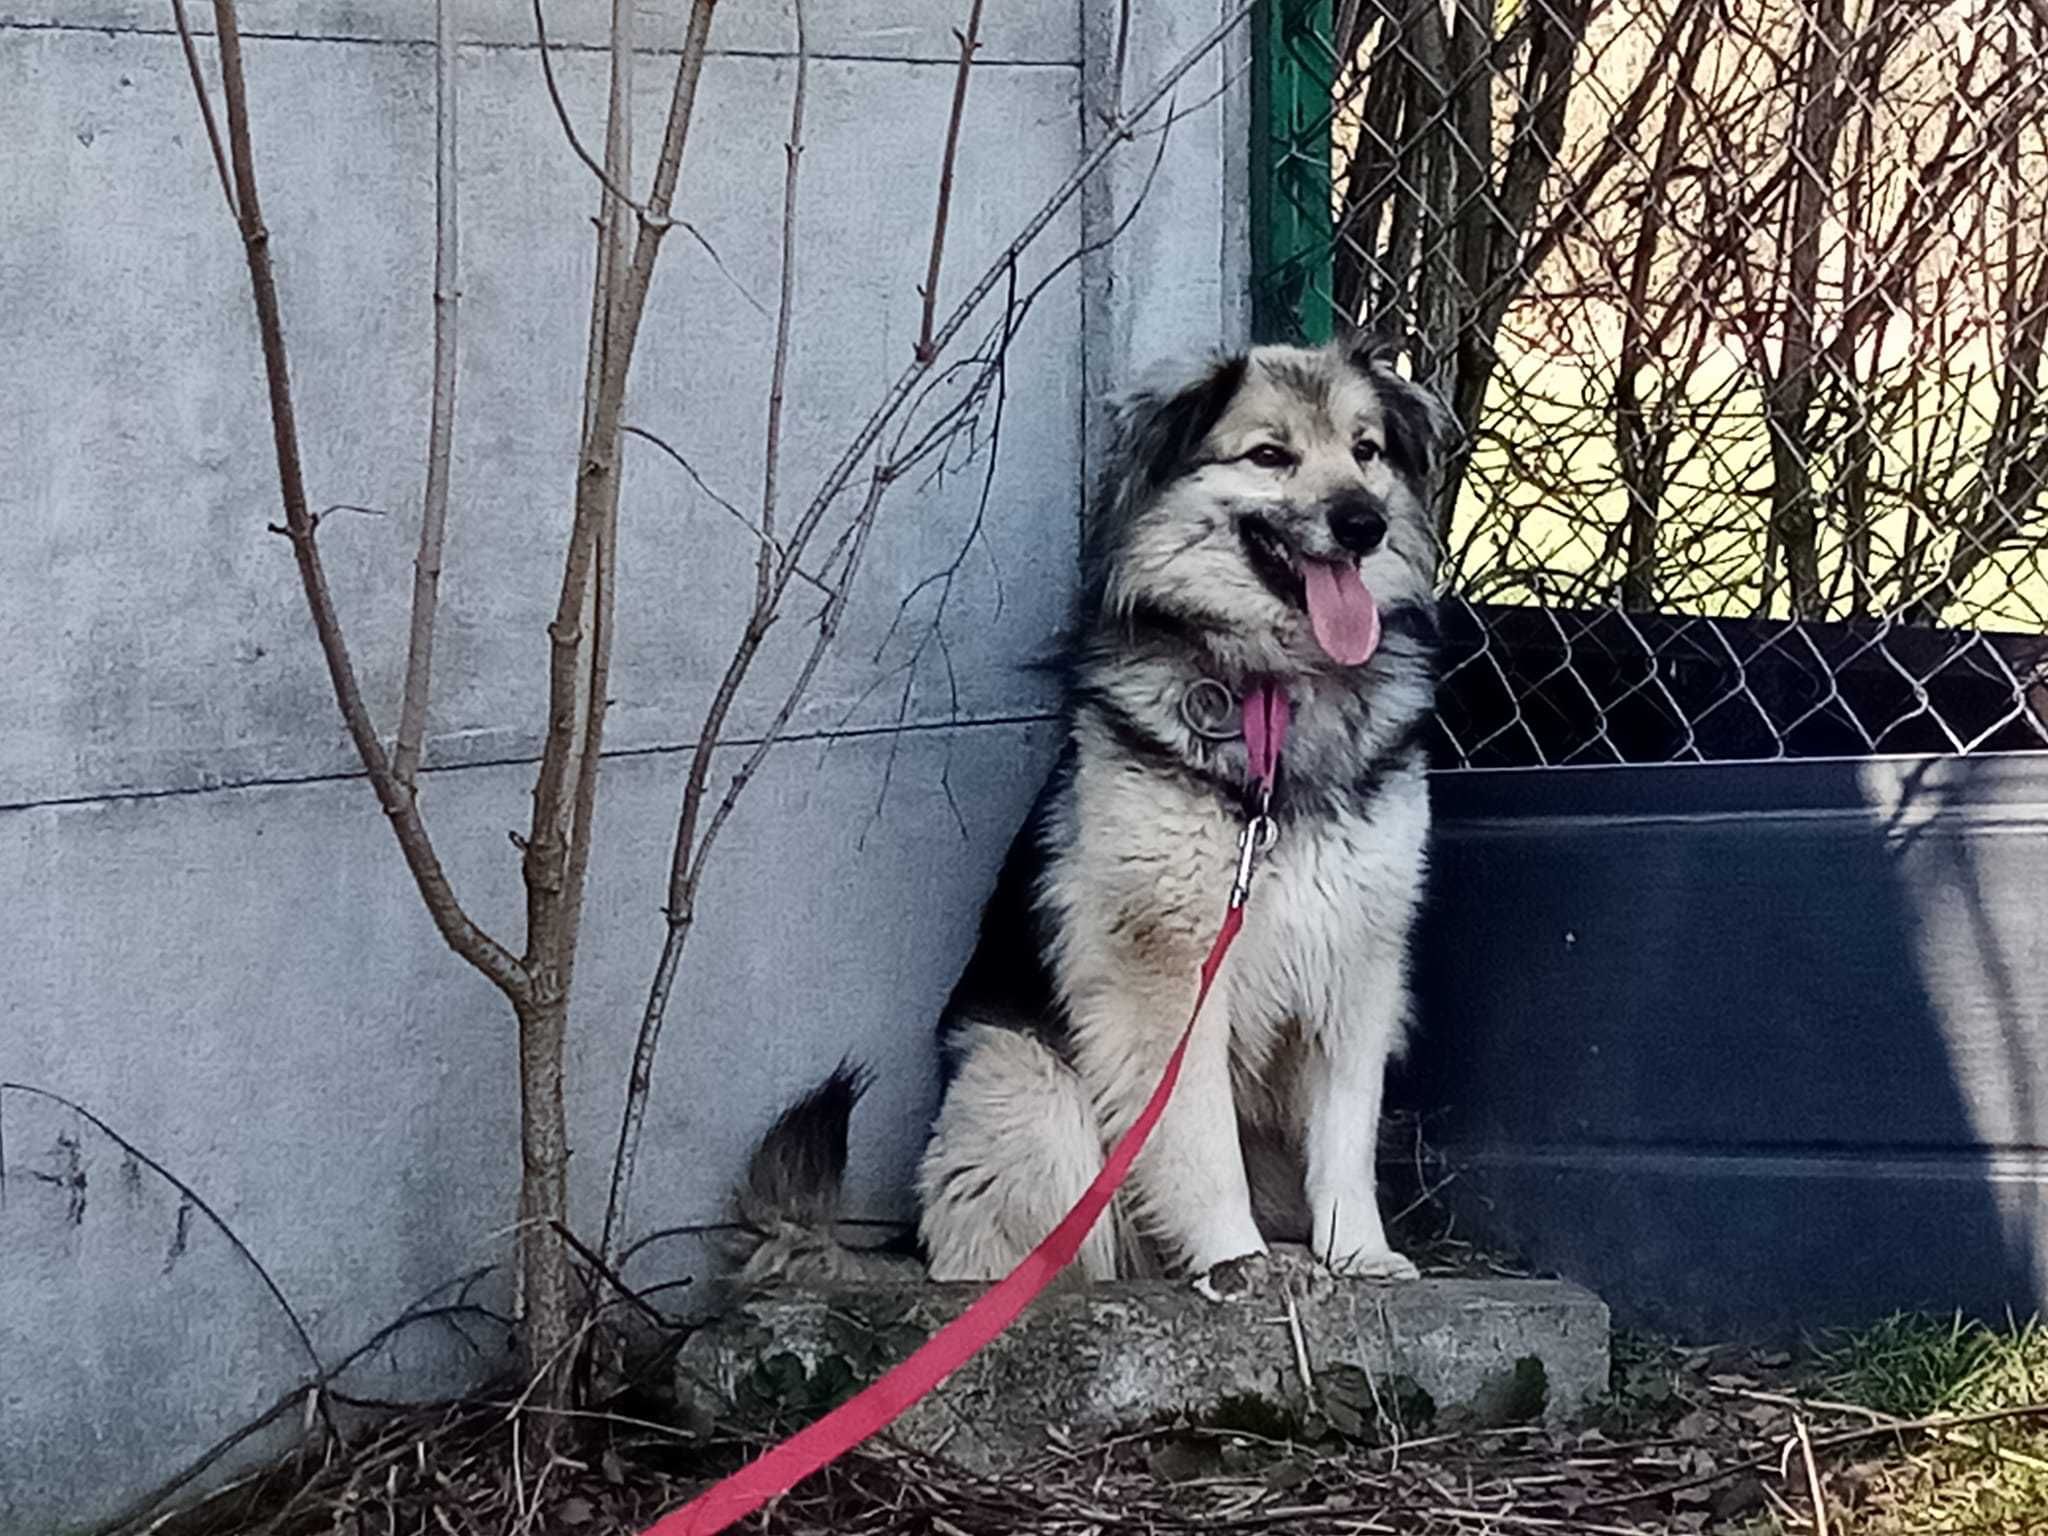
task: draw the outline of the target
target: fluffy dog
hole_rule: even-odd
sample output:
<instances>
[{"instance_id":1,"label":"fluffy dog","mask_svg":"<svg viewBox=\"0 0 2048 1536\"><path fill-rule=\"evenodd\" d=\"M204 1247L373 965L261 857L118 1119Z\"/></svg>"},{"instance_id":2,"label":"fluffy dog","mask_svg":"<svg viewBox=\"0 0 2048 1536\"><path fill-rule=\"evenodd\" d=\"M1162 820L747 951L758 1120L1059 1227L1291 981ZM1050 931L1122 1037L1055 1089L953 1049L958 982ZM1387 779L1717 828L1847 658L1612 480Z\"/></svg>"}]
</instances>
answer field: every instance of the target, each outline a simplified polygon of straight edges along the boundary
<instances>
[{"instance_id":1,"label":"fluffy dog","mask_svg":"<svg viewBox=\"0 0 2048 1536\"><path fill-rule=\"evenodd\" d=\"M1420 893L1429 820L1423 735L1432 705L1436 542L1427 489L1445 418L1437 402L1370 349L1263 347L1164 373L1119 402L1104 483L1088 529L1078 613L1066 660L1065 751L1007 856L972 955L939 1021L945 1092L918 1176L920 1246L934 1280L991 1280L1021 1260L1079 1197L1148 1096L1185 1021L1232 882L1248 767L1236 702L1261 685L1285 691L1293 717L1271 810L1280 832L1258 876L1243 928L1193 1037L1178 1088L1110 1214L1090 1236L1078 1263L1087 1278L1208 1271L1291 1240L1343 1275L1396 1279L1416 1272L1388 1243L1376 1197L1374 1165L1384 1072L1407 1027L1409 936ZM744 1282L869 1276L904 1262L842 1248L832 1234L847 1128L864 1077L844 1067L781 1116L757 1150L736 1204L749 1240Z\"/></svg>"}]
</instances>

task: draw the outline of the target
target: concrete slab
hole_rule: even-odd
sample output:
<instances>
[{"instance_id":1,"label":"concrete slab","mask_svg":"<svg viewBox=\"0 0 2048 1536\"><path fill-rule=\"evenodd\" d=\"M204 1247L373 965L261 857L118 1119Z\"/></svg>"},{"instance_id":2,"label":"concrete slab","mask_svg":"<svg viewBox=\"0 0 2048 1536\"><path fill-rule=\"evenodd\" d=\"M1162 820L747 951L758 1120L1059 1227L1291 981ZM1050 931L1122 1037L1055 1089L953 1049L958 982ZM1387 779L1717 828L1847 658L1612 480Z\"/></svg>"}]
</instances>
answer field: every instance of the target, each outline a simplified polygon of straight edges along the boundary
<instances>
[{"instance_id":1,"label":"concrete slab","mask_svg":"<svg viewBox=\"0 0 2048 1536\"><path fill-rule=\"evenodd\" d=\"M1142 1281L1059 1289L1038 1301L1014 1327L898 1422L899 1439L986 1472L1015 1467L1044 1453L1061 1438L1108 1434L1175 1416L1283 1430L1316 1416L1347 1432L1365 1432L1377 1417L1398 1420L1412 1434L1422 1423L1568 1421L1608 1386L1608 1308L1584 1288L1561 1281L1441 1279L1394 1283L1341 1280L1303 1261L1273 1264L1242 1295L1218 1302L1179 1282ZM784 1422L814 1412L895 1364L978 1295L977 1286L907 1285L788 1293L747 1300L690 1339L678 1359L678 1384L688 1414L702 1422ZM1306 1356L1312 1385L1305 1388L1299 1361Z\"/></svg>"}]
</instances>

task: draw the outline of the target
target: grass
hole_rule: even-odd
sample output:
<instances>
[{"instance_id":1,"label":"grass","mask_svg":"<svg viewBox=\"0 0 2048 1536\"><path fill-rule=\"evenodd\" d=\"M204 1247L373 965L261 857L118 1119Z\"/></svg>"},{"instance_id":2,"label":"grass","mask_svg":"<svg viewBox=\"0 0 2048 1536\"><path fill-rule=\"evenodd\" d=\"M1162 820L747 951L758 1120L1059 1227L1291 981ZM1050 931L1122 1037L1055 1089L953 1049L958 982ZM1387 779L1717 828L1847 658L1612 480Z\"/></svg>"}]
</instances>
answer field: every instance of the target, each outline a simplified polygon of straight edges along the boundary
<instances>
[{"instance_id":1,"label":"grass","mask_svg":"<svg viewBox=\"0 0 2048 1536\"><path fill-rule=\"evenodd\" d=\"M1934 1433L1913 1444L1902 1439L1880 1463L1850 1468L1849 1482L1860 1494L1852 1519L1838 1528L1855 1536L2030 1536L2048 1531L2048 1421L2035 1417L1961 1425ZM1996 1328L1966 1319L1901 1315L1823 1346L1819 1382L1828 1395L1881 1416L1909 1421L1942 1414L1967 1418L2048 1402L2048 1333L2037 1320Z\"/></svg>"},{"instance_id":2,"label":"grass","mask_svg":"<svg viewBox=\"0 0 2048 1536\"><path fill-rule=\"evenodd\" d=\"M2048 1398L2048 1333L2037 1320L1999 1330L1959 1315L1946 1320L1901 1313L1861 1333L1847 1335L1824 1347L1821 1357L1824 1384L1843 1399L1896 1417L1911 1418L1939 1412L1984 1411Z\"/></svg>"}]
</instances>

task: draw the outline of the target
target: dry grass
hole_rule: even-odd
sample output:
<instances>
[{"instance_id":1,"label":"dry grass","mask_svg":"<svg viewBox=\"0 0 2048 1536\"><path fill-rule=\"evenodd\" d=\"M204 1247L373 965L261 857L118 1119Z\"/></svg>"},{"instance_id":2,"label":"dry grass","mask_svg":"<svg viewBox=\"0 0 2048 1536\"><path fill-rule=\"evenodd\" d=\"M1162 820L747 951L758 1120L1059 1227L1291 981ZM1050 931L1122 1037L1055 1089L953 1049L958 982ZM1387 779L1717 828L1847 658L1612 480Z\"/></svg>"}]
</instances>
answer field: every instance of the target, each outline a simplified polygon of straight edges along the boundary
<instances>
[{"instance_id":1,"label":"dry grass","mask_svg":"<svg viewBox=\"0 0 2048 1536\"><path fill-rule=\"evenodd\" d=\"M1993 1335L1942 1356L1928 1329L1900 1321L1806 1361L1740 1349L1689 1351L1621 1338L1612 1392L1586 1428L1568 1434L1515 1426L1344 1438L1325 1426L1174 1422L1097 1443L1062 1445L1019 1473L993 1480L883 1441L843 1460L743 1528L776 1534L1121 1536L1137 1532L1282 1531L1307 1536L1464 1536L1554 1532L1583 1536L1782 1536L1825 1529L1835 1536L2011 1536L2048 1529L2048 1394L2038 1332ZM743 1458L752 1444L690 1436L651 1398L575 1415L556 1455L538 1460L532 1412L508 1397L390 1415L347 1446L278 1466L150 1528L167 1536L509 1536L561 1532L630 1536ZM1956 1407L1909 1414L1932 1386ZM1960 1377L1937 1370L1938 1357L1970 1363ZM1814 1520L1814 1488L1825 1503L1826 1525ZM1801 1452L1802 1432L1814 1450L1811 1477Z\"/></svg>"},{"instance_id":2,"label":"dry grass","mask_svg":"<svg viewBox=\"0 0 2048 1536\"><path fill-rule=\"evenodd\" d=\"M1052 1448L1035 1464L996 1480L882 1439L845 1458L739 1529L771 1536L1135 1536L1139 1533L1279 1531L1320 1536L2048 1536L2048 1330L1903 1316L1794 1354L1736 1346L1691 1349L1642 1335L1616 1335L1610 1389L1578 1428L1563 1432L1520 1423L1431 1420L1431 1409L1323 1387L1317 1416L1247 1400L1198 1423L1178 1420L1083 1444L1048 1431ZM516 1382L457 1404L398 1410L329 1397L345 1443L299 1402L309 1449L170 1514L150 1511L100 1536L632 1536L764 1447L762 1437L695 1432L665 1388L680 1332L641 1301L608 1306L597 1335L589 1409L543 1418ZM1412 1117L1395 1117L1395 1137L1412 1152L1388 1190L1399 1241L1433 1274L1510 1275L1525 1272L1460 1239L1439 1196L1453 1174ZM773 1440L844 1394L845 1381L828 1393L774 1399L759 1434Z\"/></svg>"}]
</instances>

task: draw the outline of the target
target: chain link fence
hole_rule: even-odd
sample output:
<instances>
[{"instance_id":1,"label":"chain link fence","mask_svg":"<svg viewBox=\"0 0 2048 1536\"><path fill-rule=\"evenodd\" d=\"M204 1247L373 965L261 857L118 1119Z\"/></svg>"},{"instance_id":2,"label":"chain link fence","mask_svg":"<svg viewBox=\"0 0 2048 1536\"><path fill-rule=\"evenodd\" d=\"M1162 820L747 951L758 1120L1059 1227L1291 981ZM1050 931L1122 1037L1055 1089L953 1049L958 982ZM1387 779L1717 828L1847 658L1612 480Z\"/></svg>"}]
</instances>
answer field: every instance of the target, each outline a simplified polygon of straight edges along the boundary
<instances>
[{"instance_id":1,"label":"chain link fence","mask_svg":"<svg viewBox=\"0 0 2048 1536\"><path fill-rule=\"evenodd\" d=\"M1412 370L1449 401L1462 431L1438 501L1448 596L1442 761L1477 766L2041 749L2048 738L2048 0L1268 0L1254 44L1254 310L1262 336L1314 341L1358 325L1400 340Z\"/></svg>"}]
</instances>

